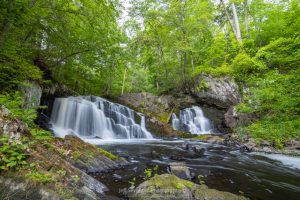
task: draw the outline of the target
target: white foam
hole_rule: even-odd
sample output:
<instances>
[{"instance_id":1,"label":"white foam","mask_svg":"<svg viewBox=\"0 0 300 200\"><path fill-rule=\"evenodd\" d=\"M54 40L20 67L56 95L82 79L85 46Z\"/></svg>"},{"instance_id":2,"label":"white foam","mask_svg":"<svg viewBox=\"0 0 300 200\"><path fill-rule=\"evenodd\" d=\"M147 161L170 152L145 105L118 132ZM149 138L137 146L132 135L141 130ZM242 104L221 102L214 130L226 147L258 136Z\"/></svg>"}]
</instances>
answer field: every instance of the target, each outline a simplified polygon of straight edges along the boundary
<instances>
[{"instance_id":1,"label":"white foam","mask_svg":"<svg viewBox=\"0 0 300 200\"><path fill-rule=\"evenodd\" d=\"M289 167L297 169L300 169L300 157L296 157L290 156L279 154L270 154L258 152L255 152L250 154L254 154L264 156L273 160L275 160L279 161L283 164Z\"/></svg>"}]
</instances>

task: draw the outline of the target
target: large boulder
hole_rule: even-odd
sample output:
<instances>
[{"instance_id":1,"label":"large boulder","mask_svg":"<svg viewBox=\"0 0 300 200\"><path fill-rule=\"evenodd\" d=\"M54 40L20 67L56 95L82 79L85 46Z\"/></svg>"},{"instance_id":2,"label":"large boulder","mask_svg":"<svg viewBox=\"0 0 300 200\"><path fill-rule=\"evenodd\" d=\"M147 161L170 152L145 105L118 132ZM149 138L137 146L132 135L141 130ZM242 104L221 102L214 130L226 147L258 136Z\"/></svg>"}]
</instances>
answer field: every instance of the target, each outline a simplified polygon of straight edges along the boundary
<instances>
[{"instance_id":1,"label":"large boulder","mask_svg":"<svg viewBox=\"0 0 300 200\"><path fill-rule=\"evenodd\" d=\"M150 179L151 180L146 181L141 184L136 188L135 188L133 192L129 194L129 198L131 199L138 200L150 199L155 200L187 200L193 199L192 189L195 184L192 182L185 180L179 178L174 175L166 174L162 174L164 175L157 175Z\"/></svg>"},{"instance_id":2,"label":"large boulder","mask_svg":"<svg viewBox=\"0 0 300 200\"><path fill-rule=\"evenodd\" d=\"M227 192L219 191L214 189L210 189L205 185L199 185L189 181L181 179L173 175L167 174L163 174L161 175L157 175L149 180L142 183L129 194L129 198L135 200L151 199L152 200L246 200L247 198L240 196Z\"/></svg>"},{"instance_id":3,"label":"large boulder","mask_svg":"<svg viewBox=\"0 0 300 200\"><path fill-rule=\"evenodd\" d=\"M203 73L196 77L195 81L195 85L192 87L191 92L194 97L199 101L205 104L212 105L218 107L222 109L228 109L230 106L235 105L241 102L241 96L240 94L238 85L236 84L232 78L225 76L227 77L216 78L210 75Z\"/></svg>"}]
</instances>

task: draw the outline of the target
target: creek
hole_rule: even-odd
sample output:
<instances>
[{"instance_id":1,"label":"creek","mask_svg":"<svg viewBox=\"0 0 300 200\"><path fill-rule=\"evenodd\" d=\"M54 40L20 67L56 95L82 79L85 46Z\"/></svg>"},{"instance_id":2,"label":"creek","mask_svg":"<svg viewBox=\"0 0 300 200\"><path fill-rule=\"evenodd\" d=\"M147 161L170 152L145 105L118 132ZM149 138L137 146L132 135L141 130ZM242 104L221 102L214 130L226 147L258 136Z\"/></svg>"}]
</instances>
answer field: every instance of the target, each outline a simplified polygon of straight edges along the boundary
<instances>
[{"instance_id":1,"label":"creek","mask_svg":"<svg viewBox=\"0 0 300 200\"><path fill-rule=\"evenodd\" d=\"M123 105L110 102L100 97L87 96L79 97L57 98L54 104L51 119L52 129L57 136L63 137L67 134L73 134L79 136L87 142L92 143L129 161L128 165L122 168L104 173L93 175L110 189L108 195L126 198L125 191L133 184L137 185L145 180L145 169L154 169L157 165L157 174L167 173L169 162L184 162L195 177L192 181L199 184L199 175L203 176L204 182L211 188L244 195L252 199L276 200L287 199L299 199L300 189L300 159L281 155L271 155L240 152L239 148L206 143L190 140L175 139L169 140L157 139L146 129L144 116ZM213 126L198 107L193 107L181 111L179 118L173 113L173 128L188 131L195 134L201 134L213 131ZM204 153L195 152L192 147L196 145L204 149Z\"/></svg>"}]
</instances>

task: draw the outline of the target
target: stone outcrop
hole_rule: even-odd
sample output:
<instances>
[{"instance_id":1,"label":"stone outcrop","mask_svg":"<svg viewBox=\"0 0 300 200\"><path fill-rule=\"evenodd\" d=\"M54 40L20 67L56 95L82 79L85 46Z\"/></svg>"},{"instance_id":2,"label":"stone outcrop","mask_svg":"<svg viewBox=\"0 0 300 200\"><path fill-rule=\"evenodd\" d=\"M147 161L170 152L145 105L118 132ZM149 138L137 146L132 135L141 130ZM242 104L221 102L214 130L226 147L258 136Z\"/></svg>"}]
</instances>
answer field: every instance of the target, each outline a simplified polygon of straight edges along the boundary
<instances>
[{"instance_id":1,"label":"stone outcrop","mask_svg":"<svg viewBox=\"0 0 300 200\"><path fill-rule=\"evenodd\" d=\"M247 198L240 196L227 192L219 191L214 189L210 189L205 185L199 185L189 181L181 179L173 175L167 174L160 175L156 175L151 179L142 183L130 193L129 198L135 200L149 199L156 200L246 200Z\"/></svg>"},{"instance_id":2,"label":"stone outcrop","mask_svg":"<svg viewBox=\"0 0 300 200\"><path fill-rule=\"evenodd\" d=\"M42 94L42 89L40 85L36 82L29 81L25 82L21 85L19 87L20 90L22 91L23 95L24 102L23 107L24 108L26 109L39 106Z\"/></svg>"},{"instance_id":3,"label":"stone outcrop","mask_svg":"<svg viewBox=\"0 0 300 200\"><path fill-rule=\"evenodd\" d=\"M239 114L234 106L231 106L225 114L225 122L228 127L232 129L233 129L239 126L243 125L247 125L254 121L256 118L254 114L240 113Z\"/></svg>"},{"instance_id":4,"label":"stone outcrop","mask_svg":"<svg viewBox=\"0 0 300 200\"><path fill-rule=\"evenodd\" d=\"M215 78L210 75L203 73L196 77L195 82L191 90L192 96L193 96L197 99L196 100L205 104L212 105L218 107L222 109L227 109L231 106L235 105L241 102L241 97L238 86L231 77L227 77Z\"/></svg>"}]
</instances>

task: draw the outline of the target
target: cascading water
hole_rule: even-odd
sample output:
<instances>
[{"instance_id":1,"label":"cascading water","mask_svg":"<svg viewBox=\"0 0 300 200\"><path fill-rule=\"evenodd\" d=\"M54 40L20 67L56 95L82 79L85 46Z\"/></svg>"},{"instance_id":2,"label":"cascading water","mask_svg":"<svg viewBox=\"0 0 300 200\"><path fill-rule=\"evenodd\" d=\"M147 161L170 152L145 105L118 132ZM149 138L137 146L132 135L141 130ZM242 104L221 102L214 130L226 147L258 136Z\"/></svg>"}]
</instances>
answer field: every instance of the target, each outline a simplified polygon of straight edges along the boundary
<instances>
[{"instance_id":1,"label":"cascading water","mask_svg":"<svg viewBox=\"0 0 300 200\"><path fill-rule=\"evenodd\" d=\"M189 132L193 134L201 134L210 133L212 130L212 126L209 120L205 117L201 108L196 106L192 106L194 107L183 109L185 110L181 110L179 114L179 118L178 119L175 113L172 114L172 125L175 130L180 130Z\"/></svg>"},{"instance_id":2,"label":"cascading water","mask_svg":"<svg viewBox=\"0 0 300 200\"><path fill-rule=\"evenodd\" d=\"M59 98L55 99L51 117L52 128L55 134L60 137L63 137L68 134L74 134L83 137L95 137L105 139L131 139L135 138L144 139L153 139L151 133L146 130L144 116L135 112L129 108L122 105L110 102L100 97L88 96L84 97L77 97ZM135 117L140 118L140 124L135 123Z\"/></svg>"}]
</instances>

